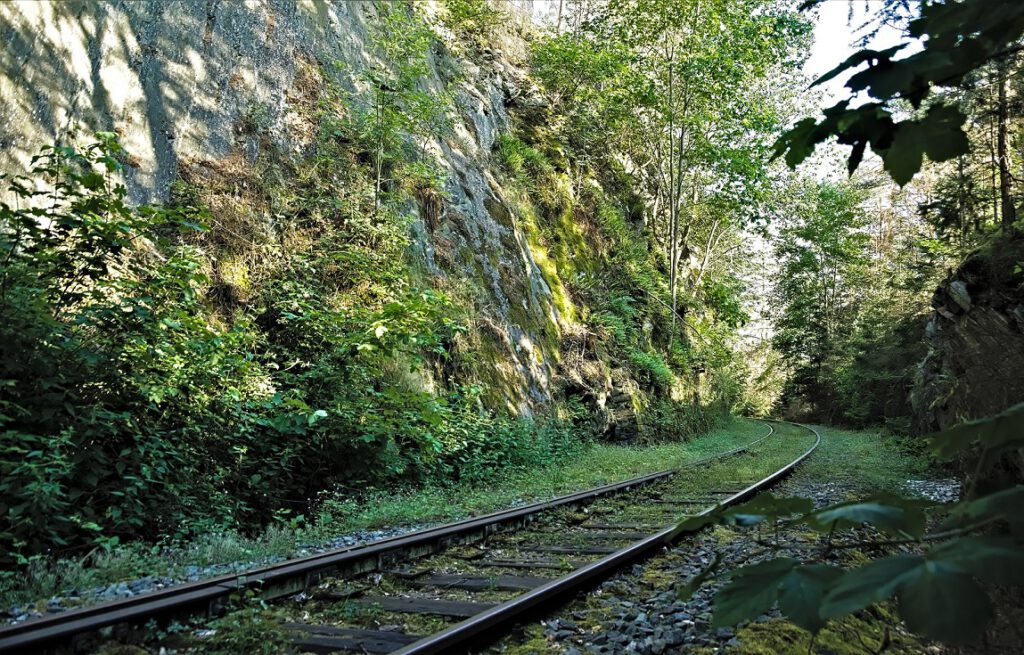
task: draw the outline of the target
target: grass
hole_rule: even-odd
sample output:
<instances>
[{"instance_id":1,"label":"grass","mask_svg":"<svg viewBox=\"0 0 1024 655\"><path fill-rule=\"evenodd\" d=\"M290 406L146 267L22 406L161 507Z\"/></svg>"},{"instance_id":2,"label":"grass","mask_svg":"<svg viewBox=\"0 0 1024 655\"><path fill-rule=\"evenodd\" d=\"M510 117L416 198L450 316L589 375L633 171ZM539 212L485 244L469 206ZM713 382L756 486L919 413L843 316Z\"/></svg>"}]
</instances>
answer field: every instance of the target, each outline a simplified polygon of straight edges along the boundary
<instances>
[{"instance_id":1,"label":"grass","mask_svg":"<svg viewBox=\"0 0 1024 655\"><path fill-rule=\"evenodd\" d=\"M763 423L739 419L734 419L708 434L689 442L666 444L648 447L634 447L599 444L591 447L579 459L537 470L515 471L484 485L439 485L397 493L393 491L376 493L359 503L343 498L328 499L324 502L314 530L322 536L373 528L423 522L452 520L510 506L515 503L537 501L674 467L725 451L763 436L767 432Z\"/></svg>"},{"instance_id":2,"label":"grass","mask_svg":"<svg viewBox=\"0 0 1024 655\"><path fill-rule=\"evenodd\" d=\"M736 447L765 435L764 423L734 418L713 431L692 441L641 447L595 444L571 461L539 469L511 471L485 484L437 484L419 488L373 492L359 499L336 496L325 498L311 524L274 525L255 538L232 532L211 532L183 546L169 549L141 543L131 543L92 553L81 559L36 562L21 575L0 578L0 609L16 606L43 611L47 599L150 575L183 579L195 574L194 567L240 563L239 569L303 553L304 549L337 536L359 530L449 521L522 503L545 499L678 466ZM227 572L219 569L209 575Z\"/></svg>"},{"instance_id":3,"label":"grass","mask_svg":"<svg viewBox=\"0 0 1024 655\"><path fill-rule=\"evenodd\" d=\"M814 426L822 435L822 443L815 453L797 471L794 476L795 482L840 482L857 492L866 493L885 491L897 493L902 492L907 480L935 477L929 470L933 464L921 451L921 441L872 430L853 431L823 426Z\"/></svg>"}]
</instances>

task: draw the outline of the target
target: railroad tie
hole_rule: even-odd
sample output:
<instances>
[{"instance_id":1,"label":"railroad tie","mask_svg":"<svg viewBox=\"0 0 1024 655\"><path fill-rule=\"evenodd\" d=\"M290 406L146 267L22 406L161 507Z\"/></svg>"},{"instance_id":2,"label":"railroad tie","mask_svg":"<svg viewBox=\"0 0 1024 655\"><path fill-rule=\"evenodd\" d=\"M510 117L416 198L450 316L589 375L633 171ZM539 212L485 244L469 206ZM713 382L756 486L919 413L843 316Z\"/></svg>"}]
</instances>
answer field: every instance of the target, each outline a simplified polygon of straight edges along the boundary
<instances>
[{"instance_id":1,"label":"railroad tie","mask_svg":"<svg viewBox=\"0 0 1024 655\"><path fill-rule=\"evenodd\" d=\"M531 590L551 581L551 578L532 576L518 576L502 575L485 577L458 575L438 575L420 580L416 580L411 583L417 586L466 589L474 591L491 590L514 591L526 591Z\"/></svg>"},{"instance_id":2,"label":"railroad tie","mask_svg":"<svg viewBox=\"0 0 1024 655\"><path fill-rule=\"evenodd\" d=\"M567 560L563 562L552 560L524 560L502 559L493 559L479 562L475 565L480 566L502 568L537 569L548 569L565 571L575 569L585 564L585 562Z\"/></svg>"},{"instance_id":3,"label":"railroad tie","mask_svg":"<svg viewBox=\"0 0 1024 655\"><path fill-rule=\"evenodd\" d=\"M472 616L495 607L497 603L486 603L463 601L454 601L412 597L367 597L359 599L355 602L361 605L377 607L385 611L400 613L415 613L464 618Z\"/></svg>"},{"instance_id":4,"label":"railroad tie","mask_svg":"<svg viewBox=\"0 0 1024 655\"><path fill-rule=\"evenodd\" d=\"M618 549L612 547L596 546L539 546L526 546L520 547L520 550L535 552L559 553L568 554L609 554L617 551Z\"/></svg>"},{"instance_id":5,"label":"railroad tie","mask_svg":"<svg viewBox=\"0 0 1024 655\"><path fill-rule=\"evenodd\" d=\"M650 536L650 532L589 532L585 533L578 533L573 535L574 537L589 540L638 540Z\"/></svg>"},{"instance_id":6,"label":"railroad tie","mask_svg":"<svg viewBox=\"0 0 1024 655\"><path fill-rule=\"evenodd\" d=\"M571 536L582 540L636 540L645 538L657 529L652 529L652 531L644 532L629 531L607 532L580 532L572 533ZM564 530L559 532L551 531L544 531L539 534L556 534L563 535L567 533Z\"/></svg>"},{"instance_id":7,"label":"railroad tie","mask_svg":"<svg viewBox=\"0 0 1024 655\"><path fill-rule=\"evenodd\" d=\"M332 653L342 650L371 653L390 653L401 647L417 641L423 637L419 635L409 635L401 632L340 628L334 626L312 625L297 623L284 625L286 629L299 633L291 642L302 651L321 654Z\"/></svg>"}]
</instances>

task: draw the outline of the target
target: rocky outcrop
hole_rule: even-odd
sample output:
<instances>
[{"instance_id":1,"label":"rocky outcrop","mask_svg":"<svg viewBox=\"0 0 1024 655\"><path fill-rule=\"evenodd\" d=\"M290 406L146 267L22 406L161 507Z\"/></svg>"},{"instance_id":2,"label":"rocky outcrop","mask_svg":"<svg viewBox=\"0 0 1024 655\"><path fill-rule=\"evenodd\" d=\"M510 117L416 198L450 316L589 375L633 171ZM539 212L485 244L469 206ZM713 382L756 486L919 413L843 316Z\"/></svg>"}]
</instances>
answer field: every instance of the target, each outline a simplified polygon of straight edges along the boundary
<instances>
[{"instance_id":1,"label":"rocky outcrop","mask_svg":"<svg viewBox=\"0 0 1024 655\"><path fill-rule=\"evenodd\" d=\"M918 431L925 433L951 426L964 420L995 414L1024 399L1024 239L1016 235L1002 240L971 256L938 287L932 301L933 312L924 334L930 350L921 365L912 395Z\"/></svg>"},{"instance_id":2,"label":"rocky outcrop","mask_svg":"<svg viewBox=\"0 0 1024 655\"><path fill-rule=\"evenodd\" d=\"M137 203L166 201L176 180L199 171L215 171L259 180L250 166L268 146L285 157L303 157L317 128L308 116L324 83L335 84L357 98L367 84L363 72L376 61L371 35L381 6L373 2L277 0L226 2L215 0L141 0L80 3L42 1L0 4L0 35L6 45L0 57L0 172L20 172L42 145L65 139L76 129L82 142L98 131L116 132L129 154L124 174L131 199ZM478 318L470 347L489 376L487 387L500 393L491 403L525 414L551 401L559 358L559 336L567 322L552 296L552 280L542 272L524 230L515 196L491 156L496 137L512 128L511 112L543 112L545 102L525 74L525 28L531 18L516 6L489 49L477 53L448 34L429 55L431 73L419 82L425 92L453 91L456 113L453 133L426 146L447 174L445 194L418 198L408 209L416 217L411 230L425 272L471 290ZM427 13L437 10L431 2L423 4Z\"/></svg>"},{"instance_id":3,"label":"rocky outcrop","mask_svg":"<svg viewBox=\"0 0 1024 655\"><path fill-rule=\"evenodd\" d=\"M636 395L638 391L637 385L629 376L628 372L623 369L614 369L612 373L613 386L607 401L607 406L611 419L609 429L606 433L608 439L614 441L628 443L634 442L639 436L639 426L636 411Z\"/></svg>"}]
</instances>

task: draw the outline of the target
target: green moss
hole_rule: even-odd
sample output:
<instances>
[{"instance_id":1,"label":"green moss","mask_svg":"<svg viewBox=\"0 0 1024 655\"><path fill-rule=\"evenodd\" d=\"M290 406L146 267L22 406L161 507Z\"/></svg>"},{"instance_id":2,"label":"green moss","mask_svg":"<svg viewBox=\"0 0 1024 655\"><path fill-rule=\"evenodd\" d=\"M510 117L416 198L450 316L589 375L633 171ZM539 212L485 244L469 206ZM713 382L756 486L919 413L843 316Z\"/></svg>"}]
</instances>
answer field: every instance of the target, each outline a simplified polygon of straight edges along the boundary
<instances>
[{"instance_id":1,"label":"green moss","mask_svg":"<svg viewBox=\"0 0 1024 655\"><path fill-rule=\"evenodd\" d=\"M507 655L536 655L546 653L558 653L563 652L561 648L549 641L542 626L538 624L531 624L524 629L522 635L517 638L515 644L509 644L506 649L501 650Z\"/></svg>"},{"instance_id":2,"label":"green moss","mask_svg":"<svg viewBox=\"0 0 1024 655\"><path fill-rule=\"evenodd\" d=\"M829 622L814 640L812 650L810 633L783 619L774 619L759 623L752 623L737 632L739 644L725 650L730 655L804 655L809 652L831 652L837 655L861 655L878 651L888 635L890 642L887 651L898 655L924 652L925 643L902 630L891 609L885 606L867 610L851 616Z\"/></svg>"},{"instance_id":3,"label":"green moss","mask_svg":"<svg viewBox=\"0 0 1024 655\"><path fill-rule=\"evenodd\" d=\"M531 206L524 203L521 222L531 254L542 274L551 291L554 303L562 317L569 322L575 322L576 312L563 284L558 260L551 254L539 225L535 209ZM571 274L571 269L563 262L566 274Z\"/></svg>"},{"instance_id":4,"label":"green moss","mask_svg":"<svg viewBox=\"0 0 1024 655\"><path fill-rule=\"evenodd\" d=\"M656 589L664 589L671 588L678 580L678 574L674 572L666 570L662 568L648 567L640 578L645 583Z\"/></svg>"}]
</instances>

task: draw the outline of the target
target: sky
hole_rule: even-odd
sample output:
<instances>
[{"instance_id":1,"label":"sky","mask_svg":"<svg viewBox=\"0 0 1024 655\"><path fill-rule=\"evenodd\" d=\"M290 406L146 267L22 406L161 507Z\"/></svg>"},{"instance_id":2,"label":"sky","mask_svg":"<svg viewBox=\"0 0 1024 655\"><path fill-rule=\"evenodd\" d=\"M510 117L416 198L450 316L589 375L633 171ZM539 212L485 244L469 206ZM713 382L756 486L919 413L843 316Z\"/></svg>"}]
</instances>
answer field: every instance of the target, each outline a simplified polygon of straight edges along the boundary
<instances>
[{"instance_id":1,"label":"sky","mask_svg":"<svg viewBox=\"0 0 1024 655\"><path fill-rule=\"evenodd\" d=\"M804 65L804 72L813 80L831 70L861 48L854 46L860 35L858 28L882 6L882 0L825 0L811 17L815 21L814 40L809 58ZM750 294L745 300L745 308L751 315L751 321L739 331L740 337L752 344L771 337L774 330L768 315L766 289L767 281L773 270L770 241L758 234L748 234L748 247L752 256L761 263L761 268L748 282ZM832 144L822 147L805 165L805 171L819 178L825 178L837 175L845 176L845 164L848 148ZM851 72L829 81L819 87L824 95L821 106L827 107L850 96L844 85ZM898 31L885 27L867 46L876 49L883 49L903 42Z\"/></svg>"},{"instance_id":2,"label":"sky","mask_svg":"<svg viewBox=\"0 0 1024 655\"><path fill-rule=\"evenodd\" d=\"M810 56L803 69L815 79L831 70L859 49L853 46L859 35L857 28L864 24L867 18L877 12L883 4L882 0L827 0L820 5L814 31L814 42ZM849 96L848 92L843 88L849 73L829 81L822 86L828 106ZM875 49L883 49L899 44L902 40L900 34L892 28L883 28L868 45Z\"/></svg>"}]
</instances>

